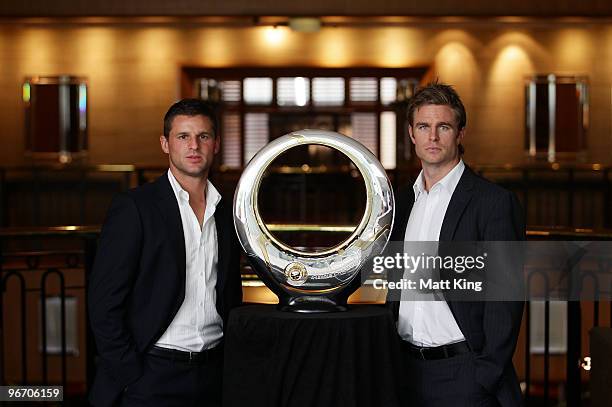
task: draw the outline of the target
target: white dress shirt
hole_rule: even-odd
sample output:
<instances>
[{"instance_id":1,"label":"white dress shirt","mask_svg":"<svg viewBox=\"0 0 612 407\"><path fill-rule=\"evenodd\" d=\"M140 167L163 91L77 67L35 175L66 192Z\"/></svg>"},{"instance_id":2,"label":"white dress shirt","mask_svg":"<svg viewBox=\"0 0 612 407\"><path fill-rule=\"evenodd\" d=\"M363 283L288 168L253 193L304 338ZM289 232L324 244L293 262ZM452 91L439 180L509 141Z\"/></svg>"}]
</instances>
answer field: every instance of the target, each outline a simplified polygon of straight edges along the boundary
<instances>
[{"instance_id":1,"label":"white dress shirt","mask_svg":"<svg viewBox=\"0 0 612 407\"><path fill-rule=\"evenodd\" d=\"M215 289L217 278L218 248L217 235L214 214L217 205L221 198L218 192L209 180L207 181L206 196L206 206L202 224L200 225L196 215L189 204L189 193L182 188L169 169L168 177L178 203L184 233L186 262L185 298L173 320L156 344L161 347L197 352L214 347L221 341L223 335L222 328L223 322L216 309L216 293Z\"/></svg>"},{"instance_id":2,"label":"white dress shirt","mask_svg":"<svg viewBox=\"0 0 612 407\"><path fill-rule=\"evenodd\" d=\"M426 301L401 301L399 310L398 331L401 338L418 346L433 347L458 342L465 339L446 301L434 301L433 294L429 294L433 299ZM422 170L413 186L415 201L408 222L404 240L408 242L425 241L438 242L444 217L453 193L460 179L465 167L461 160L446 176L431 187L429 192L425 190L423 171Z\"/></svg>"}]
</instances>

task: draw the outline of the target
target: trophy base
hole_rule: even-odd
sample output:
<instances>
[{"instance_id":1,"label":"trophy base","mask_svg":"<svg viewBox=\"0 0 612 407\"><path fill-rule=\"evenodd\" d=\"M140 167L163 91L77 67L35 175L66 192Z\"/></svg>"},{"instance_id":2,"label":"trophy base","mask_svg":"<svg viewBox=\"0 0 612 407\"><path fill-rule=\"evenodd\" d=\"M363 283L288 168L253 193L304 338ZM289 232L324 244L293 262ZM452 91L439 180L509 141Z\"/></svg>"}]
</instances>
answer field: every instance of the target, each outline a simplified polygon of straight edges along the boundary
<instances>
[{"instance_id":1,"label":"trophy base","mask_svg":"<svg viewBox=\"0 0 612 407\"><path fill-rule=\"evenodd\" d=\"M306 313L318 313L341 312L347 311L347 307L346 302L342 303L338 303L330 298L320 297L299 297L295 298L291 298L286 302L281 300L278 309L285 312Z\"/></svg>"}]
</instances>

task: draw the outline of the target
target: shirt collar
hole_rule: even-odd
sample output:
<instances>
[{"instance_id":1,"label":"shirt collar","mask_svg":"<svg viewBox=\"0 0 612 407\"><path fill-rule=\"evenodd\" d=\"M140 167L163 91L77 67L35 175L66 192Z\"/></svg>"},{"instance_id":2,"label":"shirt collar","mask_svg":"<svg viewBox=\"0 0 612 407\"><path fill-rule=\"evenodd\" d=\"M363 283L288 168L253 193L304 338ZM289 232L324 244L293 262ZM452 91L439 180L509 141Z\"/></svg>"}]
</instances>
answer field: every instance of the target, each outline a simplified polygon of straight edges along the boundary
<instances>
[{"instance_id":1,"label":"shirt collar","mask_svg":"<svg viewBox=\"0 0 612 407\"><path fill-rule=\"evenodd\" d=\"M167 171L169 181L176 198L179 203L182 201L189 202L189 193L182 188L178 181L173 174L171 170ZM207 180L206 197L206 206L212 205L213 208L215 208L221 199L221 197L218 191L210 181L211 180Z\"/></svg>"},{"instance_id":2,"label":"shirt collar","mask_svg":"<svg viewBox=\"0 0 612 407\"><path fill-rule=\"evenodd\" d=\"M459 163L440 180L430 188L430 192L433 187L439 184L446 189L449 194L452 195L463 173L465 165L461 159ZM426 192L424 185L424 179L423 170L421 170L417 179L413 185L413 189L416 202L421 193Z\"/></svg>"}]
</instances>

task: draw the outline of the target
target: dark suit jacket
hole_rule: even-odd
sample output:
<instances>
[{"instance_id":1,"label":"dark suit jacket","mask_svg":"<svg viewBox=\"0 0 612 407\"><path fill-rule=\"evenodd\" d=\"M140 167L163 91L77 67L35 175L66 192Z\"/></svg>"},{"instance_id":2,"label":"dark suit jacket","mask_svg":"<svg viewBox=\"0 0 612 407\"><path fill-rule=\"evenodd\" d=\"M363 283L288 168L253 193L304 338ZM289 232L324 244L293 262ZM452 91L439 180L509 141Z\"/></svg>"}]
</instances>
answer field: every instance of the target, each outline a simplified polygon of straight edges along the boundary
<instances>
[{"instance_id":1,"label":"dark suit jacket","mask_svg":"<svg viewBox=\"0 0 612 407\"><path fill-rule=\"evenodd\" d=\"M521 404L521 396L517 378L512 363L512 357L515 349L522 317L524 302L482 302L448 301L449 306L469 346L477 355L476 380L490 393L496 395L502 406L516 406ZM476 175L467 165L452 196L443 221L439 241L509 241L525 239L525 227L521 208L514 194ZM414 192L411 184L398 193L394 224L390 241L403 241L408 221L414 202ZM397 320L399 310L399 301L391 305Z\"/></svg>"},{"instance_id":2,"label":"dark suit jacket","mask_svg":"<svg viewBox=\"0 0 612 407\"><path fill-rule=\"evenodd\" d=\"M159 339L171 322L182 304L185 293L186 267L185 242L178 204L166 173L154 182L118 195L114 198L103 226L93 269L88 282L88 298L89 318L96 342L98 354L97 373L90 395L93 404L103 406L112 404L127 385L141 377L143 353ZM241 303L242 296L239 266L240 251L234 230L230 206L223 199L219 202L214 215L218 239L218 271L216 287L216 308L226 325L229 309Z\"/></svg>"}]
</instances>

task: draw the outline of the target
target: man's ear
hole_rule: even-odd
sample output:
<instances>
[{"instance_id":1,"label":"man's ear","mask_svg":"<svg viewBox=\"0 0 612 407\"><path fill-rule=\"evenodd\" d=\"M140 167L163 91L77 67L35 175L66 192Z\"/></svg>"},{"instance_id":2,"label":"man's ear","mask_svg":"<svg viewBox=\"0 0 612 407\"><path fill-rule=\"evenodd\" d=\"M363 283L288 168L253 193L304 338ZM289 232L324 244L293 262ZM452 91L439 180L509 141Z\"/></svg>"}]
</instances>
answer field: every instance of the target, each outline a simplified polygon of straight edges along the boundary
<instances>
[{"instance_id":1,"label":"man's ear","mask_svg":"<svg viewBox=\"0 0 612 407\"><path fill-rule=\"evenodd\" d=\"M160 141L161 149L162 149L164 153L169 154L168 141L168 139L163 135L160 136Z\"/></svg>"},{"instance_id":2,"label":"man's ear","mask_svg":"<svg viewBox=\"0 0 612 407\"><path fill-rule=\"evenodd\" d=\"M458 133L456 143L458 145L462 143L466 132L466 130L464 126Z\"/></svg>"},{"instance_id":3,"label":"man's ear","mask_svg":"<svg viewBox=\"0 0 612 407\"><path fill-rule=\"evenodd\" d=\"M408 133L409 137L413 144L416 144L415 140L413 136L413 129L411 125L409 125L408 128Z\"/></svg>"},{"instance_id":4,"label":"man's ear","mask_svg":"<svg viewBox=\"0 0 612 407\"><path fill-rule=\"evenodd\" d=\"M215 135L214 150L213 149L214 154L217 154L220 150L220 139L219 135Z\"/></svg>"}]
</instances>

